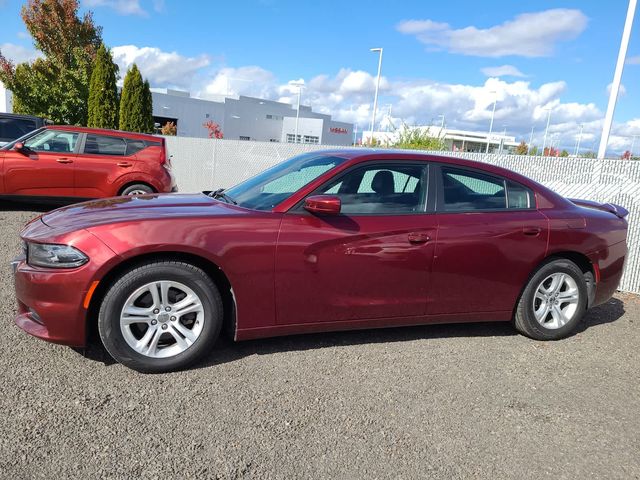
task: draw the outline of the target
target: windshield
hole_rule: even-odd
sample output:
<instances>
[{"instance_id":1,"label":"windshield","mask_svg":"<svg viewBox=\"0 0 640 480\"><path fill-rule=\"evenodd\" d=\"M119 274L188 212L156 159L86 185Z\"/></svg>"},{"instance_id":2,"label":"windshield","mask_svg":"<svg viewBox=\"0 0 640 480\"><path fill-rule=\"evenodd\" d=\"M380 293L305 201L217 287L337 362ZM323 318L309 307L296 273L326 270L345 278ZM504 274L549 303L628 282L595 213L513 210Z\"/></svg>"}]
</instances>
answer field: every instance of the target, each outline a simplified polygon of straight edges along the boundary
<instances>
[{"instance_id":1,"label":"windshield","mask_svg":"<svg viewBox=\"0 0 640 480\"><path fill-rule=\"evenodd\" d=\"M317 178L324 173L342 163L346 159L313 152L300 155L278 164L251 178L223 192L240 206L257 210L270 210L297 191Z\"/></svg>"}]
</instances>

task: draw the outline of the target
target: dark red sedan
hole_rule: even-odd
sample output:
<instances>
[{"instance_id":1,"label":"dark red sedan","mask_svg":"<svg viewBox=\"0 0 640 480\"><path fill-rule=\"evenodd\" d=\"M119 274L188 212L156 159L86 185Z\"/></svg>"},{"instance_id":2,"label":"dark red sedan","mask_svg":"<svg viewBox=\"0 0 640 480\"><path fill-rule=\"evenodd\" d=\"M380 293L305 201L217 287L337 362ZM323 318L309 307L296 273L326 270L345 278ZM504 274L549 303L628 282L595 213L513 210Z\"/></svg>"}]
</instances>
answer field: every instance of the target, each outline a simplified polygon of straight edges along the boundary
<instances>
[{"instance_id":1,"label":"dark red sedan","mask_svg":"<svg viewBox=\"0 0 640 480\"><path fill-rule=\"evenodd\" d=\"M82 199L110 197L118 195L133 195L176 191L177 189L163 138L129 132L68 126L47 126L30 133L0 148L0 196L25 197L45 197L52 199L72 197Z\"/></svg>"},{"instance_id":2,"label":"dark red sedan","mask_svg":"<svg viewBox=\"0 0 640 480\"><path fill-rule=\"evenodd\" d=\"M223 327L237 340L311 332L452 322L511 321L520 332L539 340L559 339L572 333L586 309L610 299L620 281L626 256L627 212L622 207L567 199L514 172L486 164L401 151L346 150L308 153L288 160L232 188L192 195L151 195L94 201L57 210L31 221L22 232L25 255L14 263L18 307L17 324L32 335L57 343L84 346L89 325L96 323L104 346L116 360L139 371L156 372L182 368L210 350Z\"/></svg>"}]
</instances>

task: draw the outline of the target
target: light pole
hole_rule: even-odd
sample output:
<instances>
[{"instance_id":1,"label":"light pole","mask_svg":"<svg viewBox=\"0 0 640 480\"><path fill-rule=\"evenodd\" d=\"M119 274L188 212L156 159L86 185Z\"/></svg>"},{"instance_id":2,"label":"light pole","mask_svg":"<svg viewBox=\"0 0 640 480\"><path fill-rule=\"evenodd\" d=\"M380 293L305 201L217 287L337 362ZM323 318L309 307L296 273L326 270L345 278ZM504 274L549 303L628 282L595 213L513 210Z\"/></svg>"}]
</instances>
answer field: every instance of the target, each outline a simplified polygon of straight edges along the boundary
<instances>
[{"instance_id":1,"label":"light pole","mask_svg":"<svg viewBox=\"0 0 640 480\"><path fill-rule=\"evenodd\" d=\"M630 153L631 155L629 156L633 157L633 153L635 146L636 139L638 135L633 135L632 137L632 141Z\"/></svg>"},{"instance_id":2,"label":"light pole","mask_svg":"<svg viewBox=\"0 0 640 480\"><path fill-rule=\"evenodd\" d=\"M491 91L493 92L489 92L494 94L494 100L490 125L489 131L487 139L486 153L488 154L489 150L490 137L491 137L495 113L497 100L497 92L495 91Z\"/></svg>"},{"instance_id":3,"label":"light pole","mask_svg":"<svg viewBox=\"0 0 640 480\"><path fill-rule=\"evenodd\" d=\"M544 156L544 153L546 146L548 131L550 122L551 108L544 109L548 111L548 116L545 130L543 143L542 152L542 156Z\"/></svg>"},{"instance_id":4,"label":"light pole","mask_svg":"<svg viewBox=\"0 0 640 480\"><path fill-rule=\"evenodd\" d=\"M370 143L373 143L376 113L377 109L378 98L379 88L381 73L382 57L383 53L383 48L371 48L370 51L373 52L379 52L379 58L377 74L375 93L374 98L374 102L372 115L371 128L371 136Z\"/></svg>"},{"instance_id":5,"label":"light pole","mask_svg":"<svg viewBox=\"0 0 640 480\"><path fill-rule=\"evenodd\" d=\"M583 130L584 125L582 124L580 124L580 131L577 140L574 155L576 157L578 156Z\"/></svg>"},{"instance_id":6,"label":"light pole","mask_svg":"<svg viewBox=\"0 0 640 480\"><path fill-rule=\"evenodd\" d=\"M296 112L295 133L295 138L294 143L301 143L299 142L298 141L298 135L299 117L300 107L301 95L301 91L304 84L299 82L295 82L297 83L291 83L291 85L298 86L297 107Z\"/></svg>"},{"instance_id":7,"label":"light pole","mask_svg":"<svg viewBox=\"0 0 640 480\"><path fill-rule=\"evenodd\" d=\"M445 123L445 116L444 114L440 114L439 116L438 114L438 118L442 117L441 124L441 129L444 129Z\"/></svg>"},{"instance_id":8,"label":"light pole","mask_svg":"<svg viewBox=\"0 0 640 480\"><path fill-rule=\"evenodd\" d=\"M625 61L634 17L637 4L637 0L629 0L628 10L624 27L613 80L610 93L608 105L601 137L598 153L598 159L604 159L611 129L618 95Z\"/></svg>"},{"instance_id":9,"label":"light pole","mask_svg":"<svg viewBox=\"0 0 640 480\"><path fill-rule=\"evenodd\" d=\"M530 136L529 142L527 150L527 155L530 153L532 145L532 142L534 130L534 126L532 126Z\"/></svg>"}]
</instances>

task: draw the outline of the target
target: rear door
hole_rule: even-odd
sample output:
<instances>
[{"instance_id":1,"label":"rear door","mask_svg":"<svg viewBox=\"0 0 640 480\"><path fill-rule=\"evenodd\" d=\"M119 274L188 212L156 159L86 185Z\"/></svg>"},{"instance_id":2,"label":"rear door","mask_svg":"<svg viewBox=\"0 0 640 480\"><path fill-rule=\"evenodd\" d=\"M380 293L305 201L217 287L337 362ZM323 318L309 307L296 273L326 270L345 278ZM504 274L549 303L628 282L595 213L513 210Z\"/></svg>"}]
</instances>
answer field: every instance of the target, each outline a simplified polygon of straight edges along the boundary
<instances>
[{"instance_id":1,"label":"rear door","mask_svg":"<svg viewBox=\"0 0 640 480\"><path fill-rule=\"evenodd\" d=\"M117 195L115 183L119 177L134 170L136 162L134 154L129 154L128 144L125 138L113 135L106 135L90 133L85 133L83 145L76 164L75 193L77 197L92 198L97 198Z\"/></svg>"},{"instance_id":2,"label":"rear door","mask_svg":"<svg viewBox=\"0 0 640 480\"><path fill-rule=\"evenodd\" d=\"M441 165L436 167L438 236L434 259L432 286L429 310L429 314L447 314L485 312L503 312L512 310L523 286L531 272L546 255L548 235L548 221L536 208L534 195L531 190L514 182L473 169Z\"/></svg>"},{"instance_id":3,"label":"rear door","mask_svg":"<svg viewBox=\"0 0 640 480\"><path fill-rule=\"evenodd\" d=\"M5 194L21 195L74 196L74 167L77 153L79 134L75 132L51 129L45 129L24 141L25 149L21 152L13 150L5 152L3 171Z\"/></svg>"}]
</instances>

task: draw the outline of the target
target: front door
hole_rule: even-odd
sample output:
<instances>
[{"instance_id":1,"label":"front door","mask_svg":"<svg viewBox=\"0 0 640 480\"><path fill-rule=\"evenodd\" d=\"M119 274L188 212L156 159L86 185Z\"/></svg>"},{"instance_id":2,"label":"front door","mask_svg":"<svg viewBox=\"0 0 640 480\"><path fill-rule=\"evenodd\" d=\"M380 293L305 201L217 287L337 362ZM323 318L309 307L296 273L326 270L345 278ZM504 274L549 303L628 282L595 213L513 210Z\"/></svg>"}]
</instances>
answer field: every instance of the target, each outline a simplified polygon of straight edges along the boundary
<instances>
[{"instance_id":1,"label":"front door","mask_svg":"<svg viewBox=\"0 0 640 480\"><path fill-rule=\"evenodd\" d=\"M13 150L6 152L3 169L5 194L21 195L74 196L74 162L76 158L76 149L79 133L60 130L45 129L24 142L25 147L21 152Z\"/></svg>"},{"instance_id":2,"label":"front door","mask_svg":"<svg viewBox=\"0 0 640 480\"><path fill-rule=\"evenodd\" d=\"M279 236L276 257L276 290L277 320L278 324L297 324L421 316L425 314L430 271L436 236L435 214L427 213L427 185L428 165L424 162L419 163L388 161L351 169L313 193L337 195L341 200L341 214L336 216L313 215L299 206L284 215Z\"/></svg>"}]
</instances>

